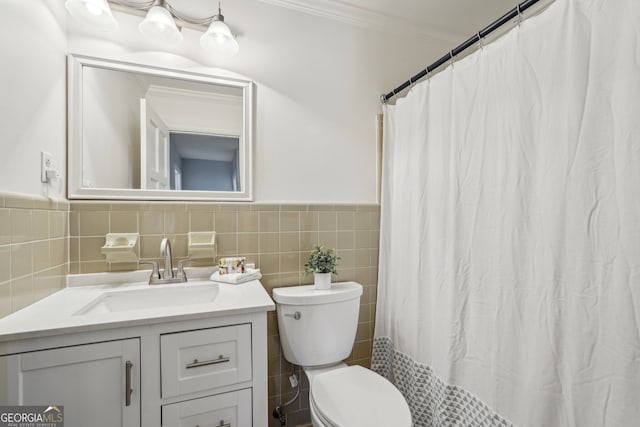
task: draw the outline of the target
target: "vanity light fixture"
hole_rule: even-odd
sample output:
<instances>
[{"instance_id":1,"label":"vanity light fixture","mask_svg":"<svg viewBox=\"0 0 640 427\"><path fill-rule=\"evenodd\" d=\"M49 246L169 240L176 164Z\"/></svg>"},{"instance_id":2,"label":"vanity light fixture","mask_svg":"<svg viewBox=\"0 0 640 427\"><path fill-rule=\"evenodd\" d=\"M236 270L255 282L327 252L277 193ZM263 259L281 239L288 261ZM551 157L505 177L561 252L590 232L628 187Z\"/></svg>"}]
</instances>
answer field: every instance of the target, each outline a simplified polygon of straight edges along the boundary
<instances>
[{"instance_id":1,"label":"vanity light fixture","mask_svg":"<svg viewBox=\"0 0 640 427\"><path fill-rule=\"evenodd\" d=\"M239 46L235 36L224 21L224 17L221 12L220 3L218 5L218 13L212 16L204 18L194 18L184 14L177 10L166 0L148 0L144 1L124 0L66 0L65 6L71 15L86 23L104 30L118 30L118 24L112 14L109 3L114 4L121 11L145 17L138 27L140 32L151 39L170 44L175 44L181 42L183 37L179 27L187 26L205 32L200 39L200 43L203 49L224 56L233 56L239 52Z\"/></svg>"},{"instance_id":2,"label":"vanity light fixture","mask_svg":"<svg viewBox=\"0 0 640 427\"><path fill-rule=\"evenodd\" d=\"M177 27L173 17L166 7L166 0L161 0L159 4L152 7L149 10L145 18L139 25L139 32L151 39L171 44L176 44L181 42L183 38L182 34Z\"/></svg>"},{"instance_id":3,"label":"vanity light fixture","mask_svg":"<svg viewBox=\"0 0 640 427\"><path fill-rule=\"evenodd\" d=\"M68 12L74 17L94 27L104 31L114 31L118 29L118 25L106 0L67 0L65 6Z\"/></svg>"},{"instance_id":4,"label":"vanity light fixture","mask_svg":"<svg viewBox=\"0 0 640 427\"><path fill-rule=\"evenodd\" d=\"M230 29L224 22L224 17L221 12L220 5L219 3L218 14L212 17L212 21L207 31L200 37L200 43L203 49L224 54L230 56L236 55L239 50L239 46Z\"/></svg>"}]
</instances>

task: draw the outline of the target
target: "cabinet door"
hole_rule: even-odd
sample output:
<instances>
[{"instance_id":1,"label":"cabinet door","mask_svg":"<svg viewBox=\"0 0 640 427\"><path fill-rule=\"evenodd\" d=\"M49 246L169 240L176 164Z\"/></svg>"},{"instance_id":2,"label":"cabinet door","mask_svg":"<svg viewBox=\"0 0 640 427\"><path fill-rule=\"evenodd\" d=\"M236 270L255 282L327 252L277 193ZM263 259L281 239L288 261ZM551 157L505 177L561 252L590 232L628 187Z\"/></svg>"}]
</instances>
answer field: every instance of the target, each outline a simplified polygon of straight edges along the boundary
<instances>
[{"instance_id":1,"label":"cabinet door","mask_svg":"<svg viewBox=\"0 0 640 427\"><path fill-rule=\"evenodd\" d=\"M162 427L247 427L252 425L251 388L203 398L162 406Z\"/></svg>"},{"instance_id":2,"label":"cabinet door","mask_svg":"<svg viewBox=\"0 0 640 427\"><path fill-rule=\"evenodd\" d=\"M0 404L25 405L64 405L65 425L72 426L111 427L118 426L129 427L140 426L140 371L139 358L140 348L138 339L124 340L75 346L0 357L0 377L7 378L0 390Z\"/></svg>"}]
</instances>

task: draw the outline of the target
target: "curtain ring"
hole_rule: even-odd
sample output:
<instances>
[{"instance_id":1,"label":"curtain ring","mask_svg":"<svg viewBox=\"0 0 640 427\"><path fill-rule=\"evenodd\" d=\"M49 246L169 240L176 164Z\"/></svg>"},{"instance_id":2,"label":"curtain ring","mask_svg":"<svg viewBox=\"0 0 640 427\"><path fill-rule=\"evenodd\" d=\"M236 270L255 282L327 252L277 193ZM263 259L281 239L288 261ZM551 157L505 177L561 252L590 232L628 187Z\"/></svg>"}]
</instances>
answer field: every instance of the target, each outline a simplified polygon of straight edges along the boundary
<instances>
[{"instance_id":1,"label":"curtain ring","mask_svg":"<svg viewBox=\"0 0 640 427\"><path fill-rule=\"evenodd\" d=\"M519 27L522 22L522 14L520 4L518 3L516 8L518 16L517 24Z\"/></svg>"},{"instance_id":2,"label":"curtain ring","mask_svg":"<svg viewBox=\"0 0 640 427\"><path fill-rule=\"evenodd\" d=\"M480 32L477 32L478 42L479 49L482 50L484 47L484 39L481 35Z\"/></svg>"},{"instance_id":3,"label":"curtain ring","mask_svg":"<svg viewBox=\"0 0 640 427\"><path fill-rule=\"evenodd\" d=\"M449 63L450 61L450 66L453 67L454 63L454 59L453 50L451 50L450 53L450 58Z\"/></svg>"}]
</instances>

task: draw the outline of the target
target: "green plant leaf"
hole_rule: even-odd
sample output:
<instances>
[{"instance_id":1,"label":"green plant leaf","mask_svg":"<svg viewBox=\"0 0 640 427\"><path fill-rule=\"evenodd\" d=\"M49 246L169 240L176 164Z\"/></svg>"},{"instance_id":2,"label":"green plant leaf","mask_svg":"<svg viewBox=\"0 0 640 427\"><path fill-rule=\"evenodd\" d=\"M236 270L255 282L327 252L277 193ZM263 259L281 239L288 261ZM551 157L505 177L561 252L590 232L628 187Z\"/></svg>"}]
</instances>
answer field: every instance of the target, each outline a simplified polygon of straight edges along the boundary
<instances>
[{"instance_id":1,"label":"green plant leaf","mask_svg":"<svg viewBox=\"0 0 640 427\"><path fill-rule=\"evenodd\" d=\"M304 266L305 268L305 274L318 273L330 273L337 274L336 268L339 258L333 249L326 249L322 246L316 245L313 250Z\"/></svg>"}]
</instances>

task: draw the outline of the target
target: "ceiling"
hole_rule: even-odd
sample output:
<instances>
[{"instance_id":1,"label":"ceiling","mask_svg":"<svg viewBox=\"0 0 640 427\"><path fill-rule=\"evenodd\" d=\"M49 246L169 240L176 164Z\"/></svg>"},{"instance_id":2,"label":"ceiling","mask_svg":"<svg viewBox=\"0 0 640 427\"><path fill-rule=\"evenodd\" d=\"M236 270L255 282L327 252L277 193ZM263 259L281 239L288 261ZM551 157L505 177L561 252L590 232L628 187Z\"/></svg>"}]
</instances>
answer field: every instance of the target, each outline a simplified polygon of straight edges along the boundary
<instances>
[{"instance_id":1,"label":"ceiling","mask_svg":"<svg viewBox=\"0 0 640 427\"><path fill-rule=\"evenodd\" d=\"M259 0L265 3L283 7L352 24L390 32L415 36L427 39L437 39L458 42L476 33L517 5L518 0Z\"/></svg>"},{"instance_id":2,"label":"ceiling","mask_svg":"<svg viewBox=\"0 0 640 427\"><path fill-rule=\"evenodd\" d=\"M239 147L239 137L229 137L213 135L171 132L171 142L175 144L175 148L182 159L194 159L216 161L231 162L236 158Z\"/></svg>"},{"instance_id":3,"label":"ceiling","mask_svg":"<svg viewBox=\"0 0 640 427\"><path fill-rule=\"evenodd\" d=\"M513 8L522 0L257 0L264 3L371 29L429 40L436 39L449 42L458 43L476 33ZM217 1L207 0L173 0L181 11L191 16L208 16L217 13ZM222 12L233 10L234 4L243 0L221 0Z\"/></svg>"}]
</instances>

